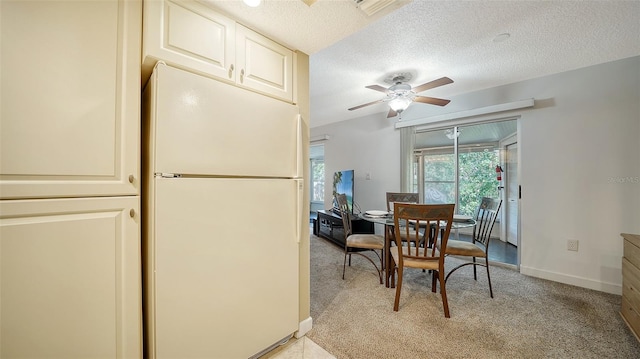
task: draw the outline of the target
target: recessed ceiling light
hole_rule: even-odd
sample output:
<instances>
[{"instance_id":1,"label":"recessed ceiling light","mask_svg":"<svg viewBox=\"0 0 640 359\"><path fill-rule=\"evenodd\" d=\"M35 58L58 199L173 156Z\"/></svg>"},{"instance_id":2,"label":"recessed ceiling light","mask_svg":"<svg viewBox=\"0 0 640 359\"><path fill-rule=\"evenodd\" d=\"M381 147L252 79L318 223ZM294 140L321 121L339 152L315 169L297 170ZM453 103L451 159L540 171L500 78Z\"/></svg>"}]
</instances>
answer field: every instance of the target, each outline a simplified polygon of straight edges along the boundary
<instances>
[{"instance_id":1,"label":"recessed ceiling light","mask_svg":"<svg viewBox=\"0 0 640 359\"><path fill-rule=\"evenodd\" d=\"M261 0L243 0L243 2L247 5L251 7L256 7L260 5L261 4Z\"/></svg>"},{"instance_id":2,"label":"recessed ceiling light","mask_svg":"<svg viewBox=\"0 0 640 359\"><path fill-rule=\"evenodd\" d=\"M493 42L498 43L498 42L502 42L506 40L510 37L510 34L508 33L504 33L497 35L493 40Z\"/></svg>"}]
</instances>

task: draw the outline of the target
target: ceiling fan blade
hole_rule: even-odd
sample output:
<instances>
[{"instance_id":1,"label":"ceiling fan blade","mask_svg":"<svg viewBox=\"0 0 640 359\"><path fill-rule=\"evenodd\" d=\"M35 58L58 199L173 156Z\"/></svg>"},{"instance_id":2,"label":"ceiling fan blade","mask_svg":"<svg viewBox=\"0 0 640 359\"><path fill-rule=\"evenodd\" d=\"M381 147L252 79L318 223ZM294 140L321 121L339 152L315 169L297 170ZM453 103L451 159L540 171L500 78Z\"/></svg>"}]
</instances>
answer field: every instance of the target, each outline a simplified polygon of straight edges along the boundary
<instances>
[{"instance_id":1,"label":"ceiling fan blade","mask_svg":"<svg viewBox=\"0 0 640 359\"><path fill-rule=\"evenodd\" d=\"M377 85L370 85L368 86L364 86L367 88L378 91L386 93L388 89L384 87Z\"/></svg>"},{"instance_id":2,"label":"ceiling fan blade","mask_svg":"<svg viewBox=\"0 0 640 359\"><path fill-rule=\"evenodd\" d=\"M433 88L441 86L452 83L454 81L447 77L442 77L442 78L435 80L413 88L412 91L416 92L417 93Z\"/></svg>"},{"instance_id":3,"label":"ceiling fan blade","mask_svg":"<svg viewBox=\"0 0 640 359\"><path fill-rule=\"evenodd\" d=\"M388 114L387 117L388 118L395 117L397 114L397 112L392 109L390 109Z\"/></svg>"},{"instance_id":4,"label":"ceiling fan blade","mask_svg":"<svg viewBox=\"0 0 640 359\"><path fill-rule=\"evenodd\" d=\"M443 106L447 105L450 101L451 100L437 98L421 96L415 96L414 101L434 105Z\"/></svg>"},{"instance_id":5,"label":"ceiling fan blade","mask_svg":"<svg viewBox=\"0 0 640 359\"><path fill-rule=\"evenodd\" d=\"M384 102L385 100L386 99L382 99L378 100L367 103L357 106L347 109L350 111L362 108L366 106L372 105L378 103Z\"/></svg>"}]
</instances>

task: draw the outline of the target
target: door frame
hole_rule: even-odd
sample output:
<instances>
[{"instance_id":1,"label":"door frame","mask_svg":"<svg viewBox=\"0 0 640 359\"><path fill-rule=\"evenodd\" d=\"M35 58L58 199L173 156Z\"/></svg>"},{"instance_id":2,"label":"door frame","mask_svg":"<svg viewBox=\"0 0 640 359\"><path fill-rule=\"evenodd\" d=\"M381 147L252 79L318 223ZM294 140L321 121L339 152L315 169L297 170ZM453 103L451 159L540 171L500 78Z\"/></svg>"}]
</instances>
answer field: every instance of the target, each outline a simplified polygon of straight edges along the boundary
<instances>
[{"instance_id":1,"label":"door frame","mask_svg":"<svg viewBox=\"0 0 640 359\"><path fill-rule=\"evenodd\" d=\"M500 239L507 243L507 193L506 186L504 186L509 179L506 177L508 176L507 172L502 172L503 181L500 185L500 197L502 200L502 210L500 216L500 228L501 234ZM502 168L506 168L506 155L508 146L519 144L520 123L518 118L517 132L499 141L500 152L500 165ZM520 199L519 197L516 204L517 208L517 216L516 220L517 230L516 238L517 256L517 261L516 265L519 269L520 259ZM517 178L519 179L520 169L520 152L518 148L517 156L516 157L517 163L515 171L518 174Z\"/></svg>"}]
</instances>

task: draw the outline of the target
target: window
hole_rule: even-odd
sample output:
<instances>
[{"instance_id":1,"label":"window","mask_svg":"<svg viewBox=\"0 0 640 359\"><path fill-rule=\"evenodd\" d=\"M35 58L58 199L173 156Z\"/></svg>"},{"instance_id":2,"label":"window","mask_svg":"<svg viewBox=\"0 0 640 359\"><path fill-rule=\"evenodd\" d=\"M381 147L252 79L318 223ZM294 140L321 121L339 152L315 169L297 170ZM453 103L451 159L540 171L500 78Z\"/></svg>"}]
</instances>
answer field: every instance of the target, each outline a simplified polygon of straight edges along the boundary
<instances>
[{"instance_id":1,"label":"window","mask_svg":"<svg viewBox=\"0 0 640 359\"><path fill-rule=\"evenodd\" d=\"M500 193L498 189L499 183L496 179L495 168L500 162L499 140L508 135L515 133L517 124L515 120L491 123L471 125L471 126L418 131L415 134L413 172L410 177L413 190L421 194L422 202L427 203L456 203L456 213L464 215L474 215L481 197L500 198Z\"/></svg>"},{"instance_id":2,"label":"window","mask_svg":"<svg viewBox=\"0 0 640 359\"><path fill-rule=\"evenodd\" d=\"M312 184L311 189L311 201L324 201L324 159L311 159L311 180Z\"/></svg>"},{"instance_id":3,"label":"window","mask_svg":"<svg viewBox=\"0 0 640 359\"><path fill-rule=\"evenodd\" d=\"M310 177L311 181L310 192L311 190L310 197L311 202L324 202L325 177L324 164L324 145L315 145L310 147L310 170L311 172Z\"/></svg>"},{"instance_id":4,"label":"window","mask_svg":"<svg viewBox=\"0 0 640 359\"><path fill-rule=\"evenodd\" d=\"M499 185L495 175L495 167L499 162L499 153L497 145L482 150L476 149L459 153L459 190L458 213L465 215L474 215L480 201L481 197L499 198L499 193L496 187Z\"/></svg>"},{"instance_id":5,"label":"window","mask_svg":"<svg viewBox=\"0 0 640 359\"><path fill-rule=\"evenodd\" d=\"M424 188L424 203L432 204L449 203L455 203L455 162L453 154L427 154L423 154Z\"/></svg>"}]
</instances>

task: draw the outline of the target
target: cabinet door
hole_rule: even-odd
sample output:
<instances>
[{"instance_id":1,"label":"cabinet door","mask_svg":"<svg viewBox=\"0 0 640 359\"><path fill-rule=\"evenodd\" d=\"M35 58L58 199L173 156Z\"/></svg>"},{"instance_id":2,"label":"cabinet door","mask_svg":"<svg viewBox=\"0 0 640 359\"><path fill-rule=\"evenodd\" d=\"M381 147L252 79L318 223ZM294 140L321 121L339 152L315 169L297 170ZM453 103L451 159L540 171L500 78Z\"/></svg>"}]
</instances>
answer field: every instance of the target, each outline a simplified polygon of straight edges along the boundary
<instances>
[{"instance_id":1,"label":"cabinet door","mask_svg":"<svg viewBox=\"0 0 640 359\"><path fill-rule=\"evenodd\" d=\"M237 83L243 87L249 88L260 92L289 102L293 102L293 51L237 23L236 30Z\"/></svg>"},{"instance_id":2,"label":"cabinet door","mask_svg":"<svg viewBox=\"0 0 640 359\"><path fill-rule=\"evenodd\" d=\"M0 200L0 289L2 294L0 302L0 358L141 358L141 273L139 198L132 196L83 199Z\"/></svg>"},{"instance_id":3,"label":"cabinet door","mask_svg":"<svg viewBox=\"0 0 640 359\"><path fill-rule=\"evenodd\" d=\"M0 199L123 195L139 195L140 60L142 7L139 1L107 0L103 1L0 1L1 40L0 45L1 58L0 137Z\"/></svg>"},{"instance_id":4,"label":"cabinet door","mask_svg":"<svg viewBox=\"0 0 640 359\"><path fill-rule=\"evenodd\" d=\"M235 22L200 3L193 1L153 0L144 2L143 79L148 79L156 62L160 59L171 65L191 70L205 75L218 77L229 82L234 82L235 76L233 64L235 59L235 37L234 32Z\"/></svg>"}]
</instances>

